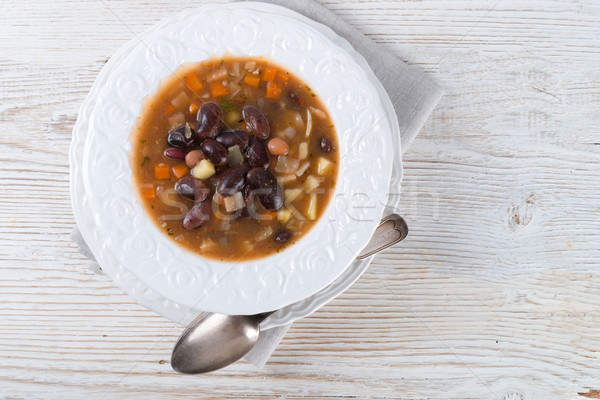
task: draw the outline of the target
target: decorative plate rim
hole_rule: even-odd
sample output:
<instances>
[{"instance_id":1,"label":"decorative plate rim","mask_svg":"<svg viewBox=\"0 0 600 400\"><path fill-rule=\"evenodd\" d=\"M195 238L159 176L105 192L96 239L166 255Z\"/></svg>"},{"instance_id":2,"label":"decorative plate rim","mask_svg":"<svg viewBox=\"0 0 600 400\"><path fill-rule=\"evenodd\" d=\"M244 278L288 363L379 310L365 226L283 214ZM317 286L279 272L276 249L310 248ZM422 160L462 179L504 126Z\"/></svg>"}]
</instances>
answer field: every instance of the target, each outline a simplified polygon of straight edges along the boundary
<instances>
[{"instance_id":1,"label":"decorative plate rim","mask_svg":"<svg viewBox=\"0 0 600 400\"><path fill-rule=\"evenodd\" d=\"M113 244L99 241L103 235L97 233L82 214L82 207L91 205L79 197L78 188L73 177L80 173L77 156L81 154L81 138L83 127L89 128L90 121L85 121L88 125L84 125L84 120L78 118L74 131L73 140L70 151L72 182L71 186L73 207L83 236L97 258L100 264L107 273L112 276L116 283L127 291L125 281L121 279L121 274L128 268L112 268L117 264L121 264L120 257L116 254L110 254ZM159 32L162 27L173 22L188 18L190 13L205 13L216 9L221 12L225 8L229 10L236 9L243 9L260 13L272 13L281 12L281 7L259 3L237 3L222 5L207 5L195 10L185 11L158 24L141 37L147 38ZM201 303L201 307L206 310L227 313L252 313L264 311L271 309L278 309L288 304L300 301L307 297L302 295L289 296L275 303L271 302L261 308L253 307L241 307L235 304L223 307L219 304L207 302ZM128 49L136 46L136 40L134 39L116 53L99 75L97 80L81 108L81 115L87 115L93 121L93 110L99 105L91 101L102 87L99 83L106 78L110 69ZM146 290L154 290L158 296L178 304L180 308L193 307L196 303L181 301L180 297L174 299L158 287L152 285L139 276L139 270L137 277L147 286ZM363 248L376 226L377 219L367 228L363 227L361 232L365 233L363 240L354 240L353 244L360 243L355 248ZM319 288L321 289L336 279L353 260L355 254L346 252L345 266L336 272L331 279ZM385 182L389 182L389 177L391 169L391 155L387 155L388 164L387 171L384 175ZM386 136L390 139L391 128L387 125ZM312 234L317 228L316 226L308 235ZM380 207L379 216L384 207ZM293 247L300 247L300 242ZM319 223L325 220L324 215ZM89 142L85 142L85 144L89 147ZM382 108L381 102L377 105ZM349 52L348 48L343 51ZM355 59L357 54L352 55ZM315 294L318 290L311 292ZM140 296L133 296L137 299ZM389 145L390 140L386 141ZM131 52L128 57L132 56ZM339 47L339 43L335 44Z\"/></svg>"}]
</instances>

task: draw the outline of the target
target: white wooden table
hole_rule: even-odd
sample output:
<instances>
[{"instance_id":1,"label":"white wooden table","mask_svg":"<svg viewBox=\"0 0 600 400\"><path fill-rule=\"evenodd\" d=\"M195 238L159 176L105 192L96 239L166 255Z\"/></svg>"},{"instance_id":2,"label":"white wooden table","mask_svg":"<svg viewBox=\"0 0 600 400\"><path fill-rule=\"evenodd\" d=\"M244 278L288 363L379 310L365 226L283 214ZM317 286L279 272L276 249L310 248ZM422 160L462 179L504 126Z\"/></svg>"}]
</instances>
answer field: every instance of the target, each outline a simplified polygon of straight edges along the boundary
<instances>
[{"instance_id":1,"label":"white wooden table","mask_svg":"<svg viewBox=\"0 0 600 400\"><path fill-rule=\"evenodd\" d=\"M69 198L68 148L78 108L106 60L125 42L166 16L203 3L199 1L1 1L0 10L0 399L58 398L62 399L235 398L487 399L530 400L600 398L600 4L597 0L577 1L322 1L325 5L386 48L436 77L448 92L405 157L403 213L412 229L407 241L377 257L373 266L351 289L317 313L295 324L262 373L243 361L211 375L191 377L174 374L169 365L170 350L182 328L132 302L108 277L92 273L93 263L78 254L68 235L75 225Z\"/></svg>"}]
</instances>

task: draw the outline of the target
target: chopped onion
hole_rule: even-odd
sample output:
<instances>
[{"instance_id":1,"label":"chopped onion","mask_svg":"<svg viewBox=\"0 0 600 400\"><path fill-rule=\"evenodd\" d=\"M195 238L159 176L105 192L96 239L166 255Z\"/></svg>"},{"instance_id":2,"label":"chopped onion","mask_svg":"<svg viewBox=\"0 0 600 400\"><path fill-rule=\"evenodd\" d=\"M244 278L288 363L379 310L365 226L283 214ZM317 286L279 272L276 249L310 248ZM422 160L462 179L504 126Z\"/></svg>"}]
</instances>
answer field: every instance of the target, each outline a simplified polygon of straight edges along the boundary
<instances>
[{"instance_id":1,"label":"chopped onion","mask_svg":"<svg viewBox=\"0 0 600 400\"><path fill-rule=\"evenodd\" d=\"M245 74L243 73L238 76L239 77L234 77L231 81L233 82L231 83L239 84L241 81L245 76Z\"/></svg>"},{"instance_id":2,"label":"chopped onion","mask_svg":"<svg viewBox=\"0 0 600 400\"><path fill-rule=\"evenodd\" d=\"M188 96L185 92L182 92L174 98L171 102L171 103L175 108L179 109L183 109L188 107L190 102L190 100Z\"/></svg>"},{"instance_id":3,"label":"chopped onion","mask_svg":"<svg viewBox=\"0 0 600 400\"><path fill-rule=\"evenodd\" d=\"M256 236L255 241L258 242L262 241L266 239L272 235L273 231L272 227L268 227L258 232Z\"/></svg>"},{"instance_id":4,"label":"chopped onion","mask_svg":"<svg viewBox=\"0 0 600 400\"><path fill-rule=\"evenodd\" d=\"M199 247L199 250L206 250L211 248L215 246L215 242L210 239L211 238L208 238L204 239Z\"/></svg>"},{"instance_id":5,"label":"chopped onion","mask_svg":"<svg viewBox=\"0 0 600 400\"><path fill-rule=\"evenodd\" d=\"M231 146L228 150L228 164L232 167L236 166L244 162L244 158L242 153L241 152L239 145Z\"/></svg>"},{"instance_id":6,"label":"chopped onion","mask_svg":"<svg viewBox=\"0 0 600 400\"><path fill-rule=\"evenodd\" d=\"M247 61L244 67L247 71L252 71L256 68L256 64L257 65L255 61Z\"/></svg>"},{"instance_id":7,"label":"chopped onion","mask_svg":"<svg viewBox=\"0 0 600 400\"><path fill-rule=\"evenodd\" d=\"M258 107L262 109L263 107L264 109L265 102L264 98L260 97L257 99Z\"/></svg>"},{"instance_id":8,"label":"chopped onion","mask_svg":"<svg viewBox=\"0 0 600 400\"><path fill-rule=\"evenodd\" d=\"M295 175L299 177L300 176L304 174L310 165L310 161L306 161L296 170Z\"/></svg>"},{"instance_id":9,"label":"chopped onion","mask_svg":"<svg viewBox=\"0 0 600 400\"><path fill-rule=\"evenodd\" d=\"M232 82L231 82L228 87L230 94L228 97L230 99L236 96L241 90L241 86L236 83Z\"/></svg>"},{"instance_id":10,"label":"chopped onion","mask_svg":"<svg viewBox=\"0 0 600 400\"><path fill-rule=\"evenodd\" d=\"M236 77L240 76L240 64L236 62L236 63L233 64L232 69L231 75Z\"/></svg>"},{"instance_id":11,"label":"chopped onion","mask_svg":"<svg viewBox=\"0 0 600 400\"><path fill-rule=\"evenodd\" d=\"M304 127L304 122L302 117L299 112L295 112L297 113L294 113L294 123L299 127Z\"/></svg>"},{"instance_id":12,"label":"chopped onion","mask_svg":"<svg viewBox=\"0 0 600 400\"><path fill-rule=\"evenodd\" d=\"M219 80L222 80L227 78L228 73L227 68L223 67L207 75L207 82L211 82Z\"/></svg>"},{"instance_id":13,"label":"chopped onion","mask_svg":"<svg viewBox=\"0 0 600 400\"><path fill-rule=\"evenodd\" d=\"M220 230L225 231L229 230L231 227L231 220L227 219L223 219L219 227Z\"/></svg>"},{"instance_id":14,"label":"chopped onion","mask_svg":"<svg viewBox=\"0 0 600 400\"><path fill-rule=\"evenodd\" d=\"M283 175L277 176L277 178L276 179L280 186L285 186L282 184L288 183L297 179L296 175L290 174L288 175Z\"/></svg>"},{"instance_id":15,"label":"chopped onion","mask_svg":"<svg viewBox=\"0 0 600 400\"><path fill-rule=\"evenodd\" d=\"M279 156L276 167L275 166L275 171L279 173L291 173L295 172L298 168L299 164L299 160L297 158L293 158L284 156Z\"/></svg>"},{"instance_id":16,"label":"chopped onion","mask_svg":"<svg viewBox=\"0 0 600 400\"><path fill-rule=\"evenodd\" d=\"M294 138L297 132L296 129L290 126L284 129L284 134L290 139Z\"/></svg>"},{"instance_id":17,"label":"chopped onion","mask_svg":"<svg viewBox=\"0 0 600 400\"><path fill-rule=\"evenodd\" d=\"M311 106L310 105L309 109L315 116L321 119L326 119L327 117L327 115L321 110L315 107Z\"/></svg>"},{"instance_id":18,"label":"chopped onion","mask_svg":"<svg viewBox=\"0 0 600 400\"><path fill-rule=\"evenodd\" d=\"M224 202L225 208L227 212L232 212L240 209L244 207L245 202L244 204L243 196L241 192L235 192L234 195L227 197L224 198Z\"/></svg>"},{"instance_id":19,"label":"chopped onion","mask_svg":"<svg viewBox=\"0 0 600 400\"><path fill-rule=\"evenodd\" d=\"M307 116L306 133L306 137L309 137L311 133L312 127L312 115L309 109L307 109Z\"/></svg>"},{"instance_id":20,"label":"chopped onion","mask_svg":"<svg viewBox=\"0 0 600 400\"><path fill-rule=\"evenodd\" d=\"M185 116L183 113L179 113L172 115L168 120L169 126L169 130L171 130L179 127L185 124L186 121Z\"/></svg>"}]
</instances>

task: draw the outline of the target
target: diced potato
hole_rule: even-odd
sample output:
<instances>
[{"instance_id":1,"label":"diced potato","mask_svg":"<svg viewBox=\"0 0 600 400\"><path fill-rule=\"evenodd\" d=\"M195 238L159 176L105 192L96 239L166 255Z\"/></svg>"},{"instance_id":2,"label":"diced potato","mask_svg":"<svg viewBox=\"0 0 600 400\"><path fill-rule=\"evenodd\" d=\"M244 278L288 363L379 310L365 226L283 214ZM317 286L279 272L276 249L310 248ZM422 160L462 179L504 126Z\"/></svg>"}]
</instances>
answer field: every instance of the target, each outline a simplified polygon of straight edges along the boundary
<instances>
[{"instance_id":1,"label":"diced potato","mask_svg":"<svg viewBox=\"0 0 600 400\"><path fill-rule=\"evenodd\" d=\"M304 184L306 192L311 192L320 186L321 183L323 179L322 178L318 178L313 175L309 175L306 179Z\"/></svg>"},{"instance_id":2,"label":"diced potato","mask_svg":"<svg viewBox=\"0 0 600 400\"><path fill-rule=\"evenodd\" d=\"M332 162L323 157L318 158L317 169L317 173L320 175L325 175L329 173L331 169L332 165Z\"/></svg>"},{"instance_id":3,"label":"diced potato","mask_svg":"<svg viewBox=\"0 0 600 400\"><path fill-rule=\"evenodd\" d=\"M199 162L191 171L192 176L198 179L205 180L214 175L215 171L213 164L208 160L204 159Z\"/></svg>"},{"instance_id":4,"label":"diced potato","mask_svg":"<svg viewBox=\"0 0 600 400\"><path fill-rule=\"evenodd\" d=\"M306 212L306 217L310 220L314 220L316 219L317 211L317 197L316 193L314 193L310 194Z\"/></svg>"},{"instance_id":5,"label":"diced potato","mask_svg":"<svg viewBox=\"0 0 600 400\"><path fill-rule=\"evenodd\" d=\"M230 111L225 114L225 116L224 120L227 125L232 126L236 125L241 118L241 114L237 111L233 110L235 111Z\"/></svg>"},{"instance_id":6,"label":"diced potato","mask_svg":"<svg viewBox=\"0 0 600 400\"><path fill-rule=\"evenodd\" d=\"M303 160L307 158L308 156L308 146L307 142L301 142L299 146L298 158L301 160Z\"/></svg>"},{"instance_id":7,"label":"diced potato","mask_svg":"<svg viewBox=\"0 0 600 400\"><path fill-rule=\"evenodd\" d=\"M282 208L277 212L277 217L278 221L284 224L288 222L291 217L291 213L286 207Z\"/></svg>"},{"instance_id":8,"label":"diced potato","mask_svg":"<svg viewBox=\"0 0 600 400\"><path fill-rule=\"evenodd\" d=\"M243 196L241 192L237 192L232 195L233 196L226 197L223 199L226 211L228 212L232 212L240 209L244 207L244 203Z\"/></svg>"},{"instance_id":9,"label":"diced potato","mask_svg":"<svg viewBox=\"0 0 600 400\"><path fill-rule=\"evenodd\" d=\"M294 201L294 200L302 194L302 189L298 188L294 189L288 189L284 190L284 202L286 203Z\"/></svg>"}]
</instances>

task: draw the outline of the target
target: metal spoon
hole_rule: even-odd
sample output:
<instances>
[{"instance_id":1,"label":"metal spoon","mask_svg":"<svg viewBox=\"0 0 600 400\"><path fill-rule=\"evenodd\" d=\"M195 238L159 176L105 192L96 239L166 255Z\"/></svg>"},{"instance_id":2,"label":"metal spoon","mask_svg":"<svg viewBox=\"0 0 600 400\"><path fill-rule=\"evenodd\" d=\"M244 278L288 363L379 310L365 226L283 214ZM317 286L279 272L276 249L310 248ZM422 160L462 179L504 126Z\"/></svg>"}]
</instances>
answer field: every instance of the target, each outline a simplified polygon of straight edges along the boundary
<instances>
[{"instance_id":1,"label":"metal spoon","mask_svg":"<svg viewBox=\"0 0 600 400\"><path fill-rule=\"evenodd\" d=\"M213 371L224 367L238 360L250 352L257 342L260 332L260 323L275 311L252 315L228 315L206 312L197 317L182 333L172 352L171 365L175 371L188 374L195 374ZM395 213L384 218L376 230L372 238L357 259L363 259L375 254L403 240L408 235L408 228L404 219Z\"/></svg>"}]
</instances>

